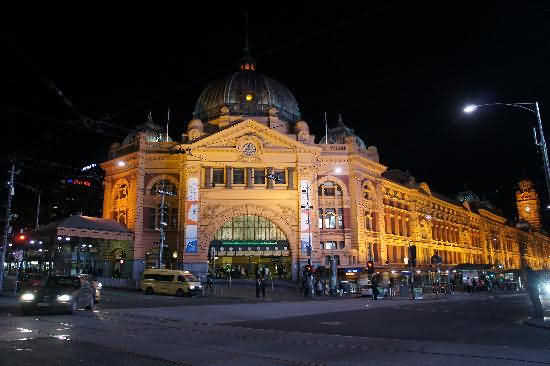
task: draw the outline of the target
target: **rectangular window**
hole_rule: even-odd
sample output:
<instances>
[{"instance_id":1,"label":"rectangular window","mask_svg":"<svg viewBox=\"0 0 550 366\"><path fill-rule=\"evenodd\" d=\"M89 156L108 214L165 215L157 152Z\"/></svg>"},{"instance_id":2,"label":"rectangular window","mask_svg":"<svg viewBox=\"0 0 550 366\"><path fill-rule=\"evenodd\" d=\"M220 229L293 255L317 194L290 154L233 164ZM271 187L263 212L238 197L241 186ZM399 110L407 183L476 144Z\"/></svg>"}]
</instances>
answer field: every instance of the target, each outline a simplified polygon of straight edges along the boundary
<instances>
[{"instance_id":1,"label":"rectangular window","mask_svg":"<svg viewBox=\"0 0 550 366\"><path fill-rule=\"evenodd\" d=\"M340 229L344 229L344 209L342 208L338 208L338 226Z\"/></svg>"},{"instance_id":2,"label":"rectangular window","mask_svg":"<svg viewBox=\"0 0 550 366\"><path fill-rule=\"evenodd\" d=\"M319 210L319 215L318 219L319 229L322 229L323 227L323 210L321 207Z\"/></svg>"},{"instance_id":3,"label":"rectangular window","mask_svg":"<svg viewBox=\"0 0 550 366\"><path fill-rule=\"evenodd\" d=\"M155 229L156 227L156 217L155 208L146 208L147 212L147 228L150 229Z\"/></svg>"},{"instance_id":4,"label":"rectangular window","mask_svg":"<svg viewBox=\"0 0 550 366\"><path fill-rule=\"evenodd\" d=\"M375 242L373 245L373 259L376 264L377 262L378 264L379 260L378 246Z\"/></svg>"},{"instance_id":5,"label":"rectangular window","mask_svg":"<svg viewBox=\"0 0 550 366\"><path fill-rule=\"evenodd\" d=\"M169 224L171 228L177 228L178 216L178 209L176 208L172 208L171 211L170 220Z\"/></svg>"},{"instance_id":6,"label":"rectangular window","mask_svg":"<svg viewBox=\"0 0 550 366\"><path fill-rule=\"evenodd\" d=\"M320 249L324 249L324 242L321 241L320 244Z\"/></svg>"},{"instance_id":7,"label":"rectangular window","mask_svg":"<svg viewBox=\"0 0 550 366\"><path fill-rule=\"evenodd\" d=\"M275 183L278 184L286 184L286 177L285 170L283 169L276 169L275 171L274 169Z\"/></svg>"},{"instance_id":8,"label":"rectangular window","mask_svg":"<svg viewBox=\"0 0 550 366\"><path fill-rule=\"evenodd\" d=\"M345 247L345 241L339 241L339 249L344 249Z\"/></svg>"},{"instance_id":9,"label":"rectangular window","mask_svg":"<svg viewBox=\"0 0 550 366\"><path fill-rule=\"evenodd\" d=\"M244 184L245 182L245 177L244 168L234 168L233 171L233 184Z\"/></svg>"},{"instance_id":10,"label":"rectangular window","mask_svg":"<svg viewBox=\"0 0 550 366\"><path fill-rule=\"evenodd\" d=\"M326 208L324 212L324 216L323 227L325 229L335 229L336 227L336 210L333 208Z\"/></svg>"},{"instance_id":11,"label":"rectangular window","mask_svg":"<svg viewBox=\"0 0 550 366\"><path fill-rule=\"evenodd\" d=\"M339 255L335 255L334 258L334 259L336 263L336 265L340 265L340 259Z\"/></svg>"},{"instance_id":12,"label":"rectangular window","mask_svg":"<svg viewBox=\"0 0 550 366\"><path fill-rule=\"evenodd\" d=\"M265 169L254 169L254 184L265 184Z\"/></svg>"},{"instance_id":13,"label":"rectangular window","mask_svg":"<svg viewBox=\"0 0 550 366\"><path fill-rule=\"evenodd\" d=\"M328 242L324 242L324 245L325 249L331 249L329 250L337 249L337 243L334 241L326 241Z\"/></svg>"},{"instance_id":14,"label":"rectangular window","mask_svg":"<svg viewBox=\"0 0 550 366\"><path fill-rule=\"evenodd\" d=\"M324 189L324 196L335 196L335 187L327 187L325 184Z\"/></svg>"},{"instance_id":15,"label":"rectangular window","mask_svg":"<svg viewBox=\"0 0 550 366\"><path fill-rule=\"evenodd\" d=\"M214 168L213 171L213 184L223 184L224 182L224 169L222 168Z\"/></svg>"}]
</instances>

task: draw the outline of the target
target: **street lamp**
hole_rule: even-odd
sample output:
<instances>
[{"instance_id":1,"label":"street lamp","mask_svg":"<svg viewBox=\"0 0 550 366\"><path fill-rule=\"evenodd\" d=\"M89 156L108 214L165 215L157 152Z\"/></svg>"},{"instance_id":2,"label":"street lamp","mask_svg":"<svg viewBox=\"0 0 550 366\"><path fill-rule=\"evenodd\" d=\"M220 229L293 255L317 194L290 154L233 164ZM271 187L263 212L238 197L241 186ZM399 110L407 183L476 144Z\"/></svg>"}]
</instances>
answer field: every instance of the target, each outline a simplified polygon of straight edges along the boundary
<instances>
[{"instance_id":1,"label":"street lamp","mask_svg":"<svg viewBox=\"0 0 550 366\"><path fill-rule=\"evenodd\" d=\"M466 113L472 113L481 107L500 106L511 107L526 110L536 115L537 119L538 133L538 139L537 136L537 129L533 126L533 130L536 146L540 148L543 156L543 161L546 185L549 202L545 208L550 209L550 166L545 139L539 106L538 102L503 103L499 102L494 102L496 103L478 104L479 105L474 104L466 106L463 110Z\"/></svg>"}]
</instances>

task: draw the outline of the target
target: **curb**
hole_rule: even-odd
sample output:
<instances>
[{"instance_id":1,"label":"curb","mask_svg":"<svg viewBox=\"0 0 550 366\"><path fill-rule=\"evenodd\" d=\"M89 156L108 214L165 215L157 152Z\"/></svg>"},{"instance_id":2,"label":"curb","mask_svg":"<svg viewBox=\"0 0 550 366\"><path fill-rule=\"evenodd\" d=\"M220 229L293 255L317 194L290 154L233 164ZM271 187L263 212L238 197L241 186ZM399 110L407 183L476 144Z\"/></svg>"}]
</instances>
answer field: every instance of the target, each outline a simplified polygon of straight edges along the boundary
<instances>
[{"instance_id":1,"label":"curb","mask_svg":"<svg viewBox=\"0 0 550 366\"><path fill-rule=\"evenodd\" d=\"M550 330L550 321L548 321L537 319L528 319L523 322L525 325L542 329L546 329Z\"/></svg>"}]
</instances>

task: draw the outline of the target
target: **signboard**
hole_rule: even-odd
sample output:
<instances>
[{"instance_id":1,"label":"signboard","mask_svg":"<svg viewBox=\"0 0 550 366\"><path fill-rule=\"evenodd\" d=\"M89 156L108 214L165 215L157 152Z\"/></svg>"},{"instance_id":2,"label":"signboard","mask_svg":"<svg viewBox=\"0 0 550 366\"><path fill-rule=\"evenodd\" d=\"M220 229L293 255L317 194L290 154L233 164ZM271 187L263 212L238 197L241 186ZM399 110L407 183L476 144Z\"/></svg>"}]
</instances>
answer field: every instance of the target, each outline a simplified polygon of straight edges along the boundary
<instances>
[{"instance_id":1,"label":"signboard","mask_svg":"<svg viewBox=\"0 0 550 366\"><path fill-rule=\"evenodd\" d=\"M222 246L223 245L232 245L253 246L260 246L275 245L275 246L279 243L276 241L221 241Z\"/></svg>"},{"instance_id":2,"label":"signboard","mask_svg":"<svg viewBox=\"0 0 550 366\"><path fill-rule=\"evenodd\" d=\"M423 299L423 289L421 288L414 288L413 290L414 298L417 299Z\"/></svg>"}]
</instances>

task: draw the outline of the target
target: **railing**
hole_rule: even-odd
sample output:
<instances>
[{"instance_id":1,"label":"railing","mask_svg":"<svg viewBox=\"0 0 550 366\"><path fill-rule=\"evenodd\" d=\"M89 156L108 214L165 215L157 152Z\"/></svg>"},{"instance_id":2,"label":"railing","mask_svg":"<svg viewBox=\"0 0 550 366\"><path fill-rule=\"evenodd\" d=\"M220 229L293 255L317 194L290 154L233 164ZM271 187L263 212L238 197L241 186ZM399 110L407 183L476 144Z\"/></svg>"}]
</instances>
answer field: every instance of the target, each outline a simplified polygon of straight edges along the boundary
<instances>
[{"instance_id":1,"label":"railing","mask_svg":"<svg viewBox=\"0 0 550 366\"><path fill-rule=\"evenodd\" d=\"M343 152L347 151L347 145L343 144L325 144L321 142L318 146L320 146L323 150L324 151L329 151L334 152L338 151L339 152Z\"/></svg>"}]
</instances>

